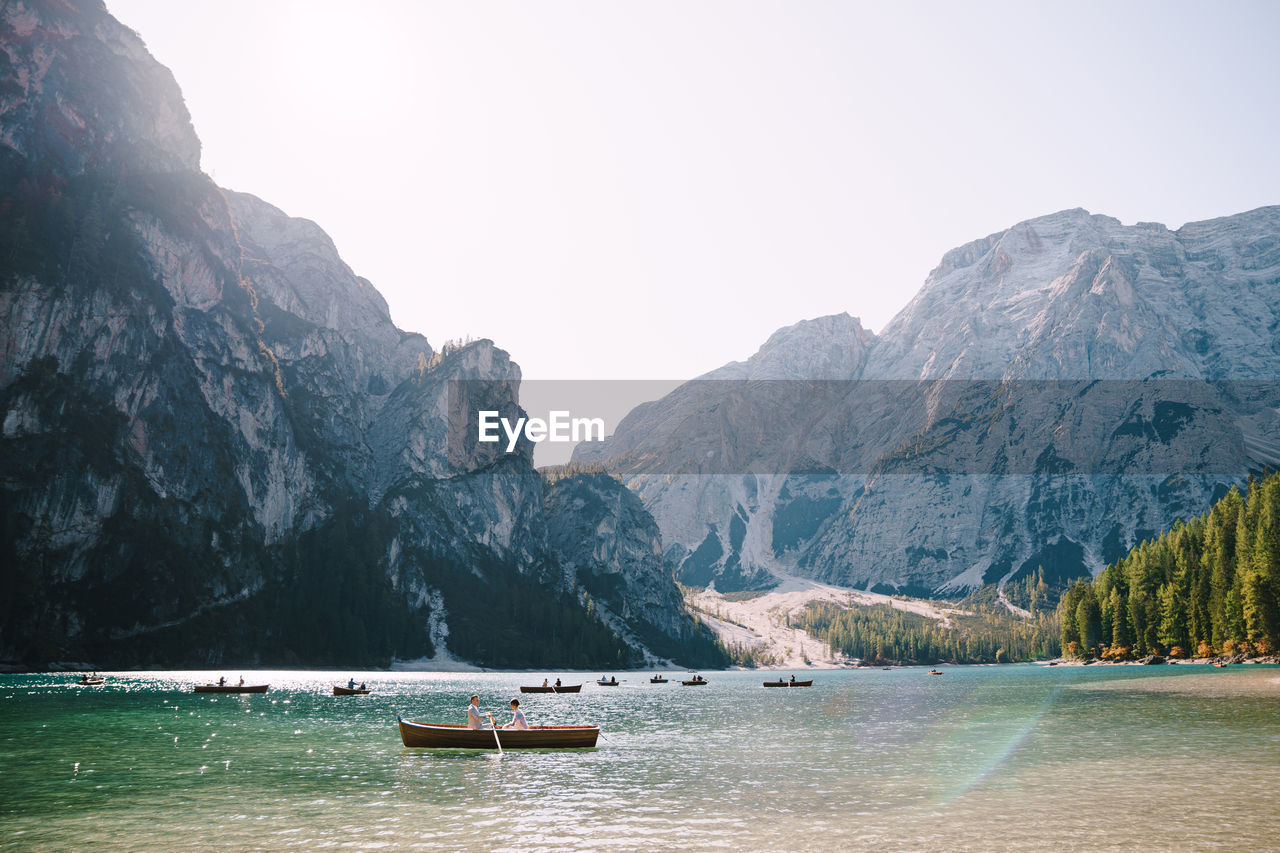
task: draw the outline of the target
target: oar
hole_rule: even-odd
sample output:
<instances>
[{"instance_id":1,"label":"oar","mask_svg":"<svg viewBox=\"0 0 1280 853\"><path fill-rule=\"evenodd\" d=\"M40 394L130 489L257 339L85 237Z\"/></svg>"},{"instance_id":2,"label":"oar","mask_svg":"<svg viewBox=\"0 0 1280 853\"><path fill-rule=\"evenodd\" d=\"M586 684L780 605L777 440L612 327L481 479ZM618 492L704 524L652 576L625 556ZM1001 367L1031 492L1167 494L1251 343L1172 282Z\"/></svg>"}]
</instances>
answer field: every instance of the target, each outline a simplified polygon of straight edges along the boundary
<instances>
[{"instance_id":1,"label":"oar","mask_svg":"<svg viewBox=\"0 0 1280 853\"><path fill-rule=\"evenodd\" d=\"M487 714L490 718L491 724L494 728L493 731L500 756L504 753L498 736L496 724L494 721L492 711Z\"/></svg>"}]
</instances>

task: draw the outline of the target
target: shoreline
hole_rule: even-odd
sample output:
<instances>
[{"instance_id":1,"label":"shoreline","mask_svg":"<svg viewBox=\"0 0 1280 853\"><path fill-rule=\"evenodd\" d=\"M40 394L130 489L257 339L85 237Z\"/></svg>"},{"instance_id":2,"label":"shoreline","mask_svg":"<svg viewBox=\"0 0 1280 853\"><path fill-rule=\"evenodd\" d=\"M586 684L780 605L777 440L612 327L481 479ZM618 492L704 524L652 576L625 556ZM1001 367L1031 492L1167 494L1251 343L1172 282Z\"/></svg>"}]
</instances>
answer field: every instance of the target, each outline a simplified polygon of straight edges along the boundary
<instances>
[{"instance_id":1,"label":"shoreline","mask_svg":"<svg viewBox=\"0 0 1280 853\"><path fill-rule=\"evenodd\" d=\"M760 667L732 666L718 669L672 666L664 668L603 670L605 674L648 677L655 672L677 677L684 673L809 673L867 671L891 669L1026 667L1070 667L1197 666L1280 666L1280 655L1267 655L1248 658L1204 658L1149 661L1144 659L1117 661L1067 659L1061 658L1031 661L974 663L888 663L866 664L851 662L836 666L804 665L793 667L775 665ZM106 675L157 673L188 674L223 673L227 672L286 673L325 675L356 673L389 676L482 674L486 675L569 674L594 680L602 670L564 669L553 667L534 669L504 669L462 665L455 664L449 668L429 669L424 666L383 668L297 668L262 666L228 666L204 669L126 668L91 666L80 668L0 668L0 677L8 675L72 675L90 672Z\"/></svg>"},{"instance_id":2,"label":"shoreline","mask_svg":"<svg viewBox=\"0 0 1280 853\"><path fill-rule=\"evenodd\" d=\"M1079 659L1061 658L1038 662L1048 666L1069 666L1073 667L1094 666L1200 665L1227 666L1260 665L1280 665L1280 655L1263 655L1248 657L1241 655L1198 658L1176 659L1153 655L1145 658L1128 660Z\"/></svg>"}]
</instances>

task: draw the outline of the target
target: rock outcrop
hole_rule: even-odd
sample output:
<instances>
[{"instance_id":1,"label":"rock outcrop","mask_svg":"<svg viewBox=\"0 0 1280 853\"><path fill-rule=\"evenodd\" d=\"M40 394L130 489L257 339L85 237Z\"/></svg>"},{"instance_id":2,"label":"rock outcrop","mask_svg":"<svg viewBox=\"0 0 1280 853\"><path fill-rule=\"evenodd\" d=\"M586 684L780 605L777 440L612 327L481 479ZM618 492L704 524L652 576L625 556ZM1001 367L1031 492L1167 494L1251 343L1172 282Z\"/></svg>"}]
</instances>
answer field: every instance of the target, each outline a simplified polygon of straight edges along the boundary
<instances>
[{"instance_id":1,"label":"rock outcrop","mask_svg":"<svg viewBox=\"0 0 1280 853\"><path fill-rule=\"evenodd\" d=\"M682 643L698 643L702 638L698 624L686 613L670 567L664 562L662 540L658 526L637 496L614 477L601 473L582 473L556 479L545 492L549 547L571 582L588 592L595 607L621 632L634 635L634 640L660 654L671 655Z\"/></svg>"}]
</instances>

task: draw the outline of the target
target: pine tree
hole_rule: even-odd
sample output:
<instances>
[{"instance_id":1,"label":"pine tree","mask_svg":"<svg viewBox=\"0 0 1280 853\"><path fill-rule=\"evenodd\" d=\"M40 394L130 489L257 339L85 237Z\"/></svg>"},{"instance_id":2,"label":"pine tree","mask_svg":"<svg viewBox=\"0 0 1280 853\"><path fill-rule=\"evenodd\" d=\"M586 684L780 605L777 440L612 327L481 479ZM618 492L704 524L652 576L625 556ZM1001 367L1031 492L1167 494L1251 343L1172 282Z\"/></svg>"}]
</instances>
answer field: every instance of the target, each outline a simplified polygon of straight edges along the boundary
<instances>
[{"instance_id":1,"label":"pine tree","mask_svg":"<svg viewBox=\"0 0 1280 853\"><path fill-rule=\"evenodd\" d=\"M1118 587L1113 587L1108 602L1108 606L1112 627L1111 645L1113 649L1132 647L1133 643L1132 635L1130 631L1126 605Z\"/></svg>"},{"instance_id":2,"label":"pine tree","mask_svg":"<svg viewBox=\"0 0 1280 853\"><path fill-rule=\"evenodd\" d=\"M1076 610L1075 619L1080 639L1080 646L1089 654L1094 653L1100 641L1101 635L1101 613L1096 597L1091 587L1086 586Z\"/></svg>"},{"instance_id":3,"label":"pine tree","mask_svg":"<svg viewBox=\"0 0 1280 853\"><path fill-rule=\"evenodd\" d=\"M1060 633L1061 648L1065 651L1074 643L1079 647L1083 646L1078 625L1075 614L1087 586L1086 581L1079 580L1065 591L1061 604Z\"/></svg>"}]
</instances>

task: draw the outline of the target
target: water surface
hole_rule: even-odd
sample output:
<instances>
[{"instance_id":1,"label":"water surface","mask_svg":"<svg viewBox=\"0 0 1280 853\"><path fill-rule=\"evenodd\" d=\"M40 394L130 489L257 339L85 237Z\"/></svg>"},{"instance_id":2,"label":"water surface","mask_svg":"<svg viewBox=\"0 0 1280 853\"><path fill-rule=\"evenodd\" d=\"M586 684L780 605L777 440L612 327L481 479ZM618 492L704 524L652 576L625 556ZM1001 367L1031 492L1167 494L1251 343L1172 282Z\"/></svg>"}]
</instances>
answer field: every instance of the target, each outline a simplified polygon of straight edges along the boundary
<instances>
[{"instance_id":1,"label":"water surface","mask_svg":"<svg viewBox=\"0 0 1280 853\"><path fill-rule=\"evenodd\" d=\"M618 673L622 686L599 689L592 674L227 672L109 673L104 687L78 687L70 675L0 675L0 845L5 849L123 849L158 848L538 850L651 849L835 850L861 846L892 850L1113 849L1275 849L1280 843L1280 812L1271 793L1280 788L1280 667L949 667L937 678L920 669L814 672L810 689L765 689L761 672L708 673L709 686L650 685L645 673ZM397 712L415 720L461 722L468 694L480 693L483 708L501 712L522 683L540 683L544 675L586 685L580 695L521 695L532 724L599 723L606 739L593 751L496 753L404 750L393 722ZM247 683L271 683L266 695L193 696L190 685L243 674ZM369 697L332 697L330 687L352 675L375 690Z\"/></svg>"}]
</instances>

